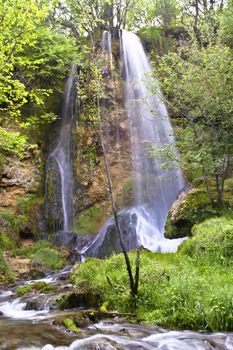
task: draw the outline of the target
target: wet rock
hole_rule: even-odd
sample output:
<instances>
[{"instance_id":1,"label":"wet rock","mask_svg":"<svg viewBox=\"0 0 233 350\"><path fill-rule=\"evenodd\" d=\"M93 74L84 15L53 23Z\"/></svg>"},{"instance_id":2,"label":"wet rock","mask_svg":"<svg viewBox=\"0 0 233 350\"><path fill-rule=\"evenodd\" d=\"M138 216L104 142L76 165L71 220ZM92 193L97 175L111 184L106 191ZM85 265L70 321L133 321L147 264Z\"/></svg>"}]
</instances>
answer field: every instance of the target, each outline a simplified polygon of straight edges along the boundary
<instances>
[{"instance_id":1,"label":"wet rock","mask_svg":"<svg viewBox=\"0 0 233 350\"><path fill-rule=\"evenodd\" d=\"M100 232L97 238L86 252L85 255L88 256L100 258L106 258L110 256L114 253L118 253L122 251L122 250L114 219L111 219L105 226L102 232ZM134 249L138 247L137 232L136 233L137 215L134 213L129 212L131 211L126 211L119 214L118 218L126 250L129 251Z\"/></svg>"},{"instance_id":2,"label":"wet rock","mask_svg":"<svg viewBox=\"0 0 233 350\"><path fill-rule=\"evenodd\" d=\"M84 293L70 292L72 293L67 293L63 294L57 299L57 303L59 307L61 310L78 308L82 308L93 307L100 304L100 297L98 294L88 293Z\"/></svg>"},{"instance_id":3,"label":"wet rock","mask_svg":"<svg viewBox=\"0 0 233 350\"><path fill-rule=\"evenodd\" d=\"M61 231L56 234L55 235L52 242L55 245L60 246L64 246L68 248L68 249L72 249L76 248L77 244L77 242L78 236L77 234L78 233Z\"/></svg>"},{"instance_id":4,"label":"wet rock","mask_svg":"<svg viewBox=\"0 0 233 350\"><path fill-rule=\"evenodd\" d=\"M26 305L25 310L36 310L36 311L40 310L41 306L41 304L39 300L34 300L36 299L27 301Z\"/></svg>"}]
</instances>

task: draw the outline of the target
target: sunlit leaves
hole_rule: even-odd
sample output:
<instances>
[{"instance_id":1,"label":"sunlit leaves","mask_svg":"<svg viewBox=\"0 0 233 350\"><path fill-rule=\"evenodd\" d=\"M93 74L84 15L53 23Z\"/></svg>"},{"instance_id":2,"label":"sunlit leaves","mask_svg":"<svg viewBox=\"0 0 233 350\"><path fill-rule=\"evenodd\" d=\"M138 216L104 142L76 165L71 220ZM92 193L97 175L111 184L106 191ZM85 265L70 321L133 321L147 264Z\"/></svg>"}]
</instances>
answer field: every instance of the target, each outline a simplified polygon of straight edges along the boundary
<instances>
[{"instance_id":1,"label":"sunlit leaves","mask_svg":"<svg viewBox=\"0 0 233 350\"><path fill-rule=\"evenodd\" d=\"M21 136L19 132L15 132L9 131L0 127L0 149L4 150L5 151L9 151L21 156L23 151L25 150L27 143L27 137L22 135Z\"/></svg>"}]
</instances>

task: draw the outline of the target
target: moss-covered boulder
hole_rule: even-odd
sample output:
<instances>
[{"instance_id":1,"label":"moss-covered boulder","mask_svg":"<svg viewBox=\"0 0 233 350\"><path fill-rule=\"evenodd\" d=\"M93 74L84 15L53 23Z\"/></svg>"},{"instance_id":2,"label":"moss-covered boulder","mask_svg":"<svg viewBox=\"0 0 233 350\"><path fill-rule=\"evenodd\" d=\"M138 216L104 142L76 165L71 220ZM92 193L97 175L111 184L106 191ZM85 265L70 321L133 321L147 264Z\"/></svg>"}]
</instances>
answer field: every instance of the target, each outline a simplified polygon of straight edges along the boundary
<instances>
[{"instance_id":1,"label":"moss-covered boulder","mask_svg":"<svg viewBox=\"0 0 233 350\"><path fill-rule=\"evenodd\" d=\"M38 282L22 286L18 287L16 291L16 292L18 296L22 296L29 293L48 293L48 292L56 290L56 286L45 283L47 282L42 281L38 281Z\"/></svg>"},{"instance_id":2,"label":"moss-covered boulder","mask_svg":"<svg viewBox=\"0 0 233 350\"><path fill-rule=\"evenodd\" d=\"M61 310L70 309L81 308L85 308L98 307L100 304L102 300L101 296L99 294L90 292L91 291L84 292L80 292L77 291L73 292L67 292L60 295L57 300L58 305Z\"/></svg>"},{"instance_id":3,"label":"moss-covered boulder","mask_svg":"<svg viewBox=\"0 0 233 350\"><path fill-rule=\"evenodd\" d=\"M219 216L219 210L212 207L209 200L206 190L203 188L193 189L181 194L173 205L169 213L165 229L165 238L178 238L192 235L192 229L193 225L201 222L210 217Z\"/></svg>"}]
</instances>

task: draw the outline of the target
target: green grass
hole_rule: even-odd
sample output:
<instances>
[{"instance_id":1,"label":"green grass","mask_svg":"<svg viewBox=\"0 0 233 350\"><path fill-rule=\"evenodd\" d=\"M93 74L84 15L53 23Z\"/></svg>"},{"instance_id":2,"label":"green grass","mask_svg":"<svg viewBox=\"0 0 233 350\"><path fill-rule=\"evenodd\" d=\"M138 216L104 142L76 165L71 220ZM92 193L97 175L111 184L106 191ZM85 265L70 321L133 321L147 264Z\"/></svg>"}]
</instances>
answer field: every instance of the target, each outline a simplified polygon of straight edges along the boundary
<instances>
[{"instance_id":1,"label":"green grass","mask_svg":"<svg viewBox=\"0 0 233 350\"><path fill-rule=\"evenodd\" d=\"M118 310L122 312L131 312L136 313L136 320L147 323L159 325L165 327L173 328L215 331L233 330L233 274L225 266L210 264L180 254L164 254L143 252L141 258L140 281L136 308L132 311L132 305L129 293L128 280L122 255L114 256L104 262L96 259L87 259L87 262L78 266L73 278L77 287L83 291L98 291L103 295L103 299L109 303L109 310ZM131 252L130 257L133 262L135 254ZM107 276L111 280L112 288L107 280Z\"/></svg>"},{"instance_id":2,"label":"green grass","mask_svg":"<svg viewBox=\"0 0 233 350\"><path fill-rule=\"evenodd\" d=\"M177 254L165 254L146 252L141 253L140 272L140 281L136 306L133 306L129 291L129 284L123 256L118 254L104 261L90 258L83 264L78 264L72 278L78 289L83 292L98 292L103 296L103 300L108 303L108 309L124 312L131 312L135 314L133 320L175 329L187 329L213 331L233 331L233 224L233 218L224 217L209 220L194 227L195 237L185 242ZM135 253L131 252L129 256L134 267Z\"/></svg>"}]
</instances>

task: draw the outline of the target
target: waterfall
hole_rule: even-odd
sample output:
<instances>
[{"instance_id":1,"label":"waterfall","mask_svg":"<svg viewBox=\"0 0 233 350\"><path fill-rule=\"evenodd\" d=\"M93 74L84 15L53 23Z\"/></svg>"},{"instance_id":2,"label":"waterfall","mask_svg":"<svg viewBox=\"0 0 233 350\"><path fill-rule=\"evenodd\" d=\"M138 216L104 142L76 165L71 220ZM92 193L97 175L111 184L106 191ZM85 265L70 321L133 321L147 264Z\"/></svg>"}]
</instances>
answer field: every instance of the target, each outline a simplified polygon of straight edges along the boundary
<instances>
[{"instance_id":1,"label":"waterfall","mask_svg":"<svg viewBox=\"0 0 233 350\"><path fill-rule=\"evenodd\" d=\"M174 240L170 241L164 239L164 229L168 212L171 206L184 186L184 182L182 173L177 162L173 161L169 161L169 169L164 169L162 165L163 161L160 156L155 158L151 158L148 151L151 147L155 150L174 148L175 141L168 113L158 86L152 81L152 68L143 48L141 41L135 34L123 30L121 37L121 50L123 69L125 99L125 103L129 125L132 155L132 163L134 171L133 175L135 191L135 207L133 210L137 216L137 234L139 243L145 247L153 251L171 251L176 250L179 241ZM152 86L156 86L156 94L152 94L150 90Z\"/></svg>"},{"instance_id":2,"label":"waterfall","mask_svg":"<svg viewBox=\"0 0 233 350\"><path fill-rule=\"evenodd\" d=\"M132 164L133 172L132 177L134 185L134 203L132 207L123 209L118 215L126 249L130 250L141 245L152 251L175 252L184 239L164 239L164 229L168 213L171 206L184 186L184 180L178 163L175 159L168 161L168 168L164 170L162 157L151 158L148 151L153 147L153 149L174 149L175 141L170 120L161 92L152 79L152 69L139 38L134 34L123 30L121 37L121 54L122 76L124 80L124 91L126 112L131 143ZM110 218L104 225L97 236L82 248L81 253L88 256L107 257L114 251L122 251L116 231L114 219ZM102 53L111 50L110 33L104 32L102 39ZM151 94L150 87L156 85L156 94ZM113 55L109 53L109 59ZM174 150L177 159L178 154ZM105 74L105 70L101 71Z\"/></svg>"},{"instance_id":3,"label":"waterfall","mask_svg":"<svg viewBox=\"0 0 233 350\"><path fill-rule=\"evenodd\" d=\"M73 195L74 185L73 181L72 158L71 160L72 146L71 142L73 118L75 103L75 90L76 70L76 66L73 65L64 90L61 112L61 124L57 144L49 154L46 165L46 190L45 217L48 228L55 230L61 229L67 231L72 227L74 211L73 206Z\"/></svg>"}]
</instances>

